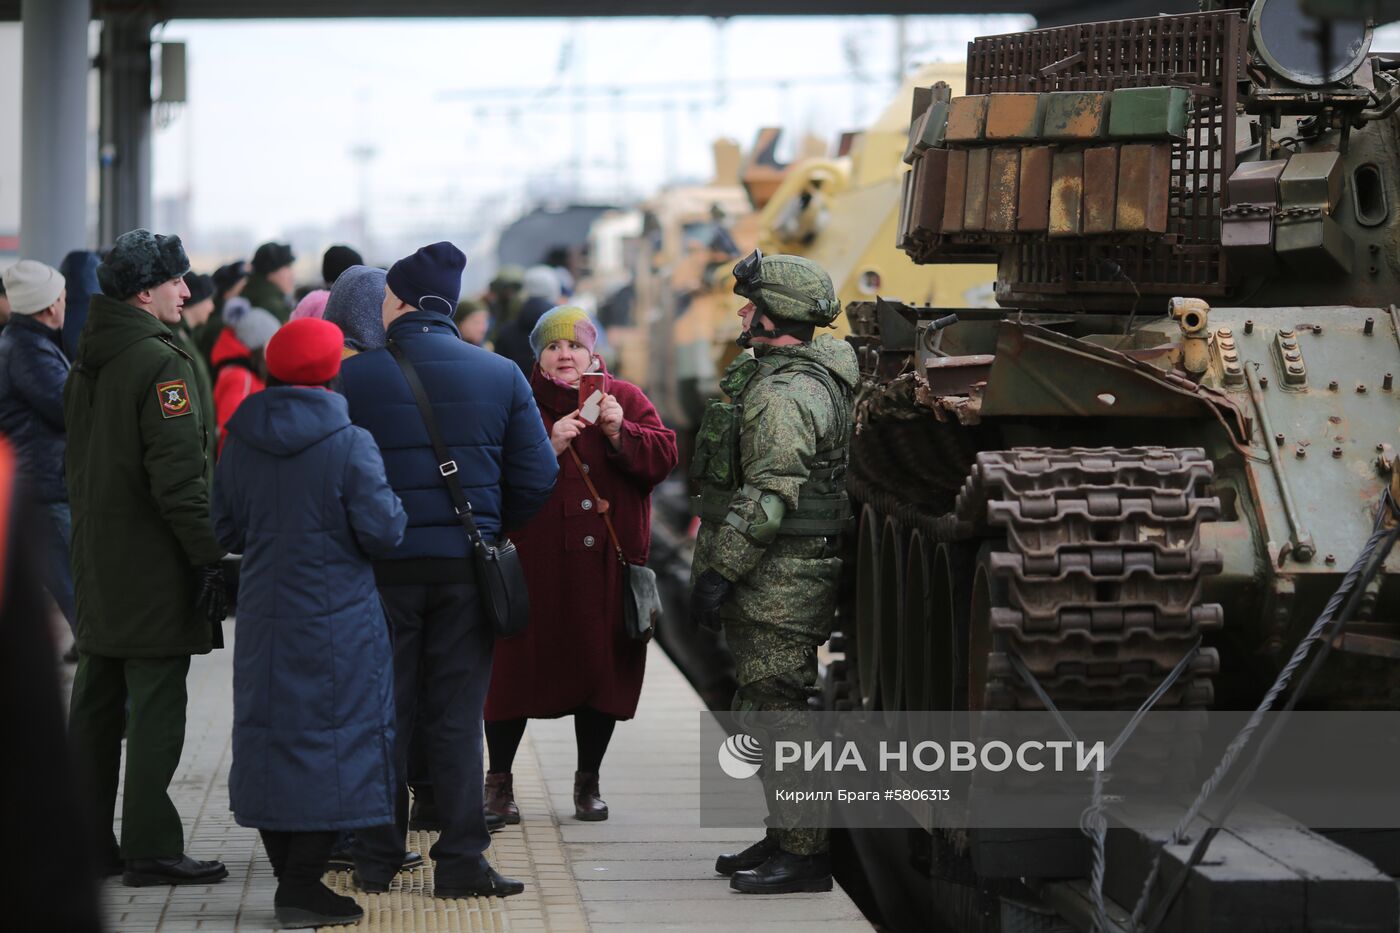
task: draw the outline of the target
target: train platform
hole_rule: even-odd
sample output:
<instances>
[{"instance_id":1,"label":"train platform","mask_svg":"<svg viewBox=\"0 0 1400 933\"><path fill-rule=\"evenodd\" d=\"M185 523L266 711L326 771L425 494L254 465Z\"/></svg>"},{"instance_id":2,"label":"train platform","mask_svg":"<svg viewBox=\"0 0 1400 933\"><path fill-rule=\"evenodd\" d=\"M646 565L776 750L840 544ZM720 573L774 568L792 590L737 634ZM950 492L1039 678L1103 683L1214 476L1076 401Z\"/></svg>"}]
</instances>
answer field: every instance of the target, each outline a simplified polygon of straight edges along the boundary
<instances>
[{"instance_id":1,"label":"train platform","mask_svg":"<svg viewBox=\"0 0 1400 933\"><path fill-rule=\"evenodd\" d=\"M496 833L488 856L502 873L527 882L525 893L506 899L434 899L432 866L400 874L388 894L368 895L350 889L350 872L328 874L327 883L356 897L367 912L360 924L325 929L379 933L486 931L493 933L714 933L755 930L777 933L852 933L873 929L839 885L830 893L754 897L736 893L712 870L715 855L748 845L757 834L699 826L699 723L703 704L663 651L653 644L637 718L618 727L603 768L602 791L612 813L606 822L588 823L573 819L571 794L576 757L570 719L531 722L516 761L516 794L523 822ZM187 852L198 858L219 858L228 865L229 878L210 886L127 888L117 878L105 882L102 894L107 929L116 933L189 933L193 931L259 931L276 929L271 903L276 883L256 831L237 825L228 809L227 780L231 757L232 649L194 658L190 675L187 737L181 765L171 790L185 823ZM434 834L413 834L409 846L427 854Z\"/></svg>"}]
</instances>

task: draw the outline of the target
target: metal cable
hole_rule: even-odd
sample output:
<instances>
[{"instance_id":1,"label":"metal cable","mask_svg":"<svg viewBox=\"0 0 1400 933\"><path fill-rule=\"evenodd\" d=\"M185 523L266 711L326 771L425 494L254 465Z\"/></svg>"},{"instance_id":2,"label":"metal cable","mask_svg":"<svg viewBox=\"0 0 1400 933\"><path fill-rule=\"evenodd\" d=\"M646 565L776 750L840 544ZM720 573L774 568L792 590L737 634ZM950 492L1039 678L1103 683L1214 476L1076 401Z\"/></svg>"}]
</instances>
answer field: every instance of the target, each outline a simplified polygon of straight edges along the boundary
<instances>
[{"instance_id":1,"label":"metal cable","mask_svg":"<svg viewBox=\"0 0 1400 933\"><path fill-rule=\"evenodd\" d=\"M1204 782L1197 796L1174 829L1170 839L1155 855L1130 921L1130 929L1137 930L1140 924L1159 871L1166 844L1178 844L1188 838L1187 832L1205 804L1228 774L1238 757L1245 749L1264 717L1287 686L1341 606L1351 593L1383 539L1394 541L1395 533L1379 526L1386 511L1384 507L1377 518L1370 538L1315 622L1295 648L1294 652L1257 708L1229 745L1210 777ZM1154 926L1161 921L1189 874L1189 868L1176 876L1172 891L1154 915ZM1209 832L1202 840L1208 845L1215 832ZM1204 849L1198 843L1199 856L1204 856ZM1294 693L1289 709L1300 694ZM1243 787L1243 780L1236 785L1236 792ZM1330 643L1320 656L1324 658ZM1192 857L1199 861L1196 852Z\"/></svg>"},{"instance_id":2,"label":"metal cable","mask_svg":"<svg viewBox=\"0 0 1400 933\"><path fill-rule=\"evenodd\" d=\"M1101 933L1110 929L1103 893L1103 887L1106 870L1106 845L1107 819L1104 813L1103 792L1104 772L1110 768L1119 751L1133 733L1143 717L1166 693L1189 667L1200 651L1202 640L1199 636L1195 643L1154 691L1140 706L1107 750L1103 768L1094 770L1091 803L1080 815L1080 829L1091 841L1093 862L1091 870L1090 896L1095 910L1095 929ZM1078 738L1046 691L1014 650L1009 650L1007 654L1012 665L1037 696L1071 741L1078 742Z\"/></svg>"}]
</instances>

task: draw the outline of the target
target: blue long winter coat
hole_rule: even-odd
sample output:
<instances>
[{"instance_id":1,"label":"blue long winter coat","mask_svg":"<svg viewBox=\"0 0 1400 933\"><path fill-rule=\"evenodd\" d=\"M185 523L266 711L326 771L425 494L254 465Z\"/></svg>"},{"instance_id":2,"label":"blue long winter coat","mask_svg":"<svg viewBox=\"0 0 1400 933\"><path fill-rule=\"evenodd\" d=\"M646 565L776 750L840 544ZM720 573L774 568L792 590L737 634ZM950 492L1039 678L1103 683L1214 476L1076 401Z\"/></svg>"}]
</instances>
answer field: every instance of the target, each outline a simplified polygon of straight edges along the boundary
<instances>
[{"instance_id":1,"label":"blue long winter coat","mask_svg":"<svg viewBox=\"0 0 1400 933\"><path fill-rule=\"evenodd\" d=\"M450 317L435 312L415 310L392 322L387 337L401 346L423 382L451 457L457 462L459 480L473 508L475 522L485 538L494 539L504 530L523 527L548 500L558 473L558 461L547 436L532 391L519 369L506 359L462 341ZM395 560L467 558L468 541L453 507L419 411L399 365L386 348L358 354L344 362L341 378L354 423L371 431L382 453L390 482L409 515L409 527L402 544L389 558Z\"/></svg>"},{"instance_id":2,"label":"blue long winter coat","mask_svg":"<svg viewBox=\"0 0 1400 933\"><path fill-rule=\"evenodd\" d=\"M15 314L0 336L0 432L10 439L16 450L21 473L39 502L60 503L69 501L65 480L65 457L66 439L63 400L64 386L70 370L70 363L62 348L60 332L26 315Z\"/></svg>"},{"instance_id":3,"label":"blue long winter coat","mask_svg":"<svg viewBox=\"0 0 1400 933\"><path fill-rule=\"evenodd\" d=\"M393 722L392 655L387 626L375 586L370 558L390 552L402 539L406 518L400 502L388 485L379 451L368 433L350 423L345 398L317 388L275 387L249 397L228 423L228 437L215 474L213 516L220 543L243 556L234 649L234 719L230 804L239 825L285 831L347 829L391 823Z\"/></svg>"}]
</instances>

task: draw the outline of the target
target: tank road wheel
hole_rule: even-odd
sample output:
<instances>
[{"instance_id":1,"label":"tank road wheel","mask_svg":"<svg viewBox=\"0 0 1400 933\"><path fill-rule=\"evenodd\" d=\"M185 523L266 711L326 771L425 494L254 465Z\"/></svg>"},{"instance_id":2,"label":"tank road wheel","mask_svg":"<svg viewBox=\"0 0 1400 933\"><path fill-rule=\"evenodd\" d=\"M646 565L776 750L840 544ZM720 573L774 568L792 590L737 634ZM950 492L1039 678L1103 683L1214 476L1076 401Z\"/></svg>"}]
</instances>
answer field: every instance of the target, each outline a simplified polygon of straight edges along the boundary
<instances>
[{"instance_id":1,"label":"tank road wheel","mask_svg":"<svg viewBox=\"0 0 1400 933\"><path fill-rule=\"evenodd\" d=\"M1201 449L1143 448L1024 448L981 453L958 502L958 518L995 533L1004 532L1005 542L984 544L974 575L969 636L969 701L992 709L1038 709L1041 702L1010 666L1006 652L1016 651L1057 706L1066 709L1134 709L1151 693L1192 646L1201 632L1221 626L1222 607L1200 601L1203 577L1221 570L1220 554L1200 546L1200 525L1219 518L1219 501L1205 494L1214 466ZM1215 649L1204 649L1158 705L1158 709L1205 709L1213 698L1211 678L1220 665Z\"/></svg>"},{"instance_id":2,"label":"tank road wheel","mask_svg":"<svg viewBox=\"0 0 1400 933\"><path fill-rule=\"evenodd\" d=\"M867 504L862 511L857 538L856 629L855 638L856 660L855 668L859 705L866 710L876 709L879 697L879 631L878 604L879 572L879 545L883 519L879 512Z\"/></svg>"},{"instance_id":3,"label":"tank road wheel","mask_svg":"<svg viewBox=\"0 0 1400 933\"><path fill-rule=\"evenodd\" d=\"M931 683L932 709L967 710L969 611L972 570L969 544L943 543L934 550L931 572L931 595L934 613L929 635L929 653L934 677Z\"/></svg>"},{"instance_id":4,"label":"tank road wheel","mask_svg":"<svg viewBox=\"0 0 1400 933\"><path fill-rule=\"evenodd\" d=\"M876 604L878 614L880 705L885 711L895 711L907 708L904 693L904 666L910 662L902 656L903 640L902 630L905 576L905 536L899 524L892 518L886 518L881 532L878 568Z\"/></svg>"},{"instance_id":5,"label":"tank road wheel","mask_svg":"<svg viewBox=\"0 0 1400 933\"><path fill-rule=\"evenodd\" d=\"M1004 662L1004 654L996 649L997 641L991 622L993 610L1005 597L1004 589L993 576L984 551L976 563L972 584L969 614L969 632L966 656L967 710L1007 708L997 703L989 701L988 692L992 683L989 668L995 663Z\"/></svg>"},{"instance_id":6,"label":"tank road wheel","mask_svg":"<svg viewBox=\"0 0 1400 933\"><path fill-rule=\"evenodd\" d=\"M925 549L923 532L914 530L909 537L905 566L901 623L900 655L903 668L902 680L904 685L905 708L911 710L943 710L951 708L934 700L937 659L933 650L934 628L937 623L933 598L933 563Z\"/></svg>"}]
</instances>

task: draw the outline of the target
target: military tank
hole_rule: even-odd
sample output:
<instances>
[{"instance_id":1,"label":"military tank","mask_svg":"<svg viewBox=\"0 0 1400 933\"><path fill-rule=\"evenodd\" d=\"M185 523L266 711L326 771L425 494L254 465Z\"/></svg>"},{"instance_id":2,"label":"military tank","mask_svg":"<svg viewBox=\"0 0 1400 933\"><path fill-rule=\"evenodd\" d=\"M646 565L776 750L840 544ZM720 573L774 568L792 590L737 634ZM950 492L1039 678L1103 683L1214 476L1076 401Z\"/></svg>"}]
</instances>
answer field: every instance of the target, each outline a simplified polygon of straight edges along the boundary
<instances>
[{"instance_id":1,"label":"military tank","mask_svg":"<svg viewBox=\"0 0 1400 933\"><path fill-rule=\"evenodd\" d=\"M1041 29L970 42L964 95L941 83L915 91L897 240L913 263L996 263L998 309L951 310L884 298L847 305L862 375L848 484L860 521L848 553L849 585L823 677L823 702L829 709L918 710L1134 710L1191 654L1156 710L1253 709L1359 556L1400 485L1393 452L1400 430L1394 373L1400 370L1400 202L1400 60L1373 53L1366 24L1310 21L1295 0L1259 0L1248 8L1206 3L1200 12ZM957 930L1137 929L1127 918L1142 890L1146 854L1161 850L1162 833L1119 825L1117 860L1110 846L1106 918L1085 906L1090 863L1083 838L954 833L930 831L850 833L890 927ZM1231 852L1206 867L1169 854L1185 891L1156 930L1396 930L1400 845L1394 833L1322 833L1290 824L1294 849L1281 851L1238 829ZM1316 709L1394 708L1400 683L1400 561L1392 555L1369 578L1359 607L1303 701ZM1322 879L1354 894L1324 908L1305 891Z\"/></svg>"}]
</instances>

